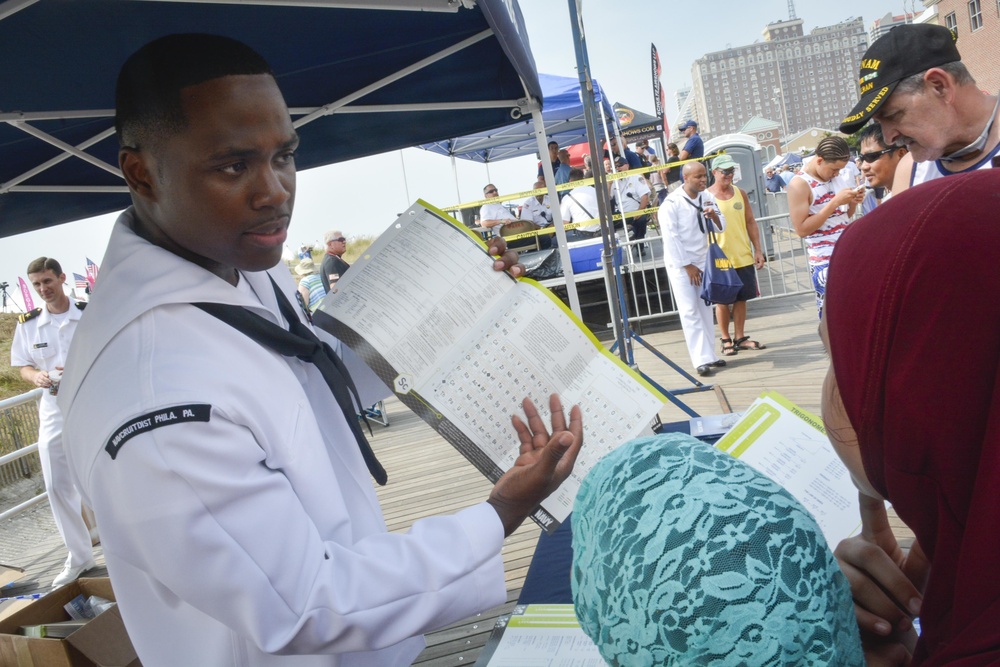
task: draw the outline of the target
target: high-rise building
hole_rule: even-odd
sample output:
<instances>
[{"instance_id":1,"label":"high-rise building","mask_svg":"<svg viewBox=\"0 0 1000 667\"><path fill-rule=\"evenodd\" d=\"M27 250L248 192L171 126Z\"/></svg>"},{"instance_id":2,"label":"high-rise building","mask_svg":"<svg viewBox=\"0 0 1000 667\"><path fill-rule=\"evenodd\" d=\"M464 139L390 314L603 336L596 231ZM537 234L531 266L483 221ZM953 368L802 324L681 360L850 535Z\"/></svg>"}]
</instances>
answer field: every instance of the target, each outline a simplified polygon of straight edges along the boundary
<instances>
[{"instance_id":1,"label":"high-rise building","mask_svg":"<svg viewBox=\"0 0 1000 667\"><path fill-rule=\"evenodd\" d=\"M869 43L873 43L879 38L887 33L896 26L914 22L915 14L911 13L905 13L901 15L894 15L890 12L881 18L873 21L869 31Z\"/></svg>"},{"instance_id":2,"label":"high-rise building","mask_svg":"<svg viewBox=\"0 0 1000 667\"><path fill-rule=\"evenodd\" d=\"M1000 68L996 67L1000 59L1000 0L922 0L926 10L918 19L943 25L955 31L958 37L957 46L963 62L975 79L978 87L993 94L1000 88Z\"/></svg>"},{"instance_id":3,"label":"high-rise building","mask_svg":"<svg viewBox=\"0 0 1000 667\"><path fill-rule=\"evenodd\" d=\"M735 132L756 115L781 121L783 134L787 135L811 127L836 128L845 114L856 103L859 94L857 75L861 58L868 46L868 38L862 18L854 18L835 25L816 28L804 35L802 19L795 19L768 24L763 31L763 41L706 54L692 65L692 92L700 131L703 137Z\"/></svg>"}]
</instances>

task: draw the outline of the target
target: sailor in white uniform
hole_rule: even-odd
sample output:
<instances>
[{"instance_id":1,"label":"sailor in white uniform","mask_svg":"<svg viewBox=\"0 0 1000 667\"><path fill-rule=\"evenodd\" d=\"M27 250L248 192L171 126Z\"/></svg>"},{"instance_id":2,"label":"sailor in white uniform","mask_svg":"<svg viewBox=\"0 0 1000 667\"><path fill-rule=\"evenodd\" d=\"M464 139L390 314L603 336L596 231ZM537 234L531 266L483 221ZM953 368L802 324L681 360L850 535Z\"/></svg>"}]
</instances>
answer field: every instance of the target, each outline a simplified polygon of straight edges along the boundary
<instances>
[{"instance_id":1,"label":"sailor in white uniform","mask_svg":"<svg viewBox=\"0 0 1000 667\"><path fill-rule=\"evenodd\" d=\"M41 256L29 264L27 272L29 280L43 301L44 305L20 316L11 347L11 367L20 367L20 377L45 390L39 403L39 424L38 447L45 487L57 529L69 552L63 569L53 581L53 586L65 585L95 566L91 536L82 514L81 496L73 482L63 445L63 416L56 403L59 381L71 343L86 304L69 298L62 287L67 278L57 260Z\"/></svg>"},{"instance_id":2,"label":"sailor in white uniform","mask_svg":"<svg viewBox=\"0 0 1000 667\"><path fill-rule=\"evenodd\" d=\"M279 89L264 59L238 41L207 35L172 35L148 44L128 59L119 78L117 119L121 165L134 202L115 224L102 269L101 284L77 335L59 398L66 415L70 464L100 523L109 573L129 635L145 667L207 666L222 667L409 665L424 645L421 635L505 601L502 540L570 473L583 436L579 408L571 410L568 424L556 402L551 437L533 409L522 426L519 463L498 482L487 501L453 515L418 520L407 534L388 534L368 472L380 479L380 466L336 393L345 389L329 379L339 366L325 353L286 356L273 340L258 342L219 313L238 313L299 340L316 340L304 313L293 307L296 286L280 260L294 200L297 137ZM357 405L368 405L388 393L348 350L339 350L358 390ZM496 268L524 272L508 253Z\"/></svg>"}]
</instances>

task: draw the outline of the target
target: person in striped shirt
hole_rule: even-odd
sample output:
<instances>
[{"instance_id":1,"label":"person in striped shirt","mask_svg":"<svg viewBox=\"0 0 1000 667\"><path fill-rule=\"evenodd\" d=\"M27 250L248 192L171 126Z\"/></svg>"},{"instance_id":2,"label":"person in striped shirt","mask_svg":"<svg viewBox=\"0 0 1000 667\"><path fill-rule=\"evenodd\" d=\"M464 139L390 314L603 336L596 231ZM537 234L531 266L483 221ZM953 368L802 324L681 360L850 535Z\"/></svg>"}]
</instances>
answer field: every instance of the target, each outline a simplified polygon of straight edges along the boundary
<instances>
[{"instance_id":1,"label":"person in striped shirt","mask_svg":"<svg viewBox=\"0 0 1000 667\"><path fill-rule=\"evenodd\" d=\"M813 157L789 183L787 190L790 219L797 235L805 240L812 279L816 295L818 313L822 315L822 305L825 294L827 269L834 247L842 232L848 226L857 206L863 199L865 192L863 185L859 189L850 187L838 189L836 178L850 158L850 150L846 141L840 136L829 136L820 141Z\"/></svg>"}]
</instances>

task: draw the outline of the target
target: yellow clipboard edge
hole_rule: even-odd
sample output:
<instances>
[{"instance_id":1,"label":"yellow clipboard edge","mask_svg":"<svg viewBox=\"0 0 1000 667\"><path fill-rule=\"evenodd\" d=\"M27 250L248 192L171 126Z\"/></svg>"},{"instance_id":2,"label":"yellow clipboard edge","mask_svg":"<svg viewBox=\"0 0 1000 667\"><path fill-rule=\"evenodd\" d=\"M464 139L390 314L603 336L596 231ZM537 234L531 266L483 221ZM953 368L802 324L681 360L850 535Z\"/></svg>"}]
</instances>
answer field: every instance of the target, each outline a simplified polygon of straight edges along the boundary
<instances>
[{"instance_id":1,"label":"yellow clipboard edge","mask_svg":"<svg viewBox=\"0 0 1000 667\"><path fill-rule=\"evenodd\" d=\"M479 245L488 254L489 247L484 240L476 233L443 210L422 199L418 198L415 203L423 207L465 233Z\"/></svg>"},{"instance_id":2,"label":"yellow clipboard edge","mask_svg":"<svg viewBox=\"0 0 1000 667\"><path fill-rule=\"evenodd\" d=\"M598 351L625 371L665 405L668 400L666 397L633 369L628 366L606 348L597 338L577 317L567 305L550 290L531 278L522 277L515 280L520 283L526 284L540 291L562 310L596 347Z\"/></svg>"},{"instance_id":3,"label":"yellow clipboard edge","mask_svg":"<svg viewBox=\"0 0 1000 667\"><path fill-rule=\"evenodd\" d=\"M825 436L826 430L822 418L809 411L806 410L797 405L778 392L771 390L763 392L760 396L762 398L768 398L772 400L788 410L800 418Z\"/></svg>"}]
</instances>

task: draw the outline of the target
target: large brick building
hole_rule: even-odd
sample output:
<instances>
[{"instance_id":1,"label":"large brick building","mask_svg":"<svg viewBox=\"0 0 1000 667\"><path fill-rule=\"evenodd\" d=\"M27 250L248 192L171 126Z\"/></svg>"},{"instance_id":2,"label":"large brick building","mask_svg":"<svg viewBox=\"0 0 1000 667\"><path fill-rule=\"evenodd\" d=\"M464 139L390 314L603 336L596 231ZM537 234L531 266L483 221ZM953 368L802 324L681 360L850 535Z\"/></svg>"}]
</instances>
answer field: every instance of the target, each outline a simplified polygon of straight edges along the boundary
<instances>
[{"instance_id":1,"label":"large brick building","mask_svg":"<svg viewBox=\"0 0 1000 667\"><path fill-rule=\"evenodd\" d=\"M692 70L692 95L701 134L708 137L735 132L756 115L780 121L783 136L814 126L835 127L858 98L857 74L859 62L868 45L868 35L861 17L830 26L815 28L806 36L801 18L768 24L763 31L763 41L707 54L693 63Z\"/></svg>"},{"instance_id":2,"label":"large brick building","mask_svg":"<svg viewBox=\"0 0 1000 667\"><path fill-rule=\"evenodd\" d=\"M932 21L957 31L958 37L957 45L963 61L976 80L978 87L995 95L1000 89L1000 0L922 0L927 10L916 20L923 21Z\"/></svg>"}]
</instances>

